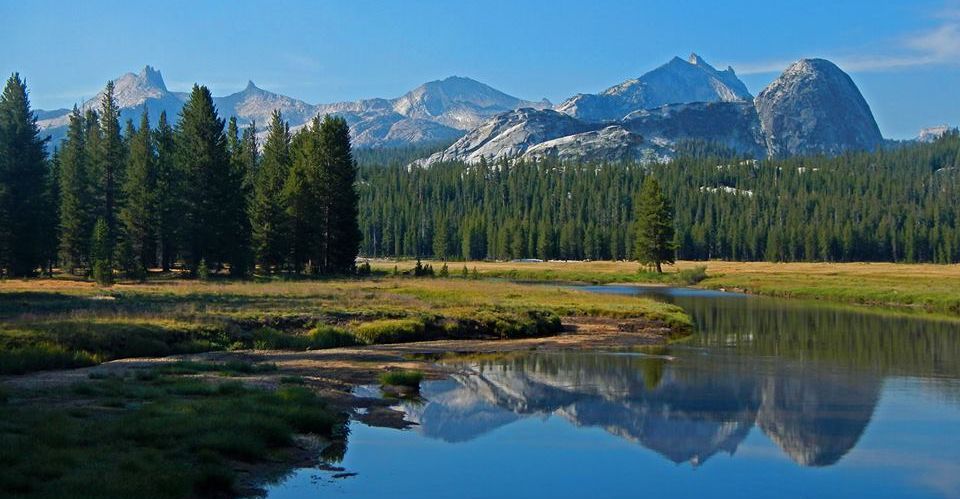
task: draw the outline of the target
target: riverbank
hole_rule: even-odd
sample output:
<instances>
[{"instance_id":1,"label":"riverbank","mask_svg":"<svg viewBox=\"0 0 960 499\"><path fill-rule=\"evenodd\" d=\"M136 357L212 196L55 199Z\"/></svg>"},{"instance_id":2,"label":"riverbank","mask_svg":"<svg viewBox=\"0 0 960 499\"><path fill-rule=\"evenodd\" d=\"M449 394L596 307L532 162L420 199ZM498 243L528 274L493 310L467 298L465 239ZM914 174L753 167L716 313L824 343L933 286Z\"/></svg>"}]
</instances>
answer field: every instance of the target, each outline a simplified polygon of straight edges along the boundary
<instances>
[{"instance_id":1,"label":"riverbank","mask_svg":"<svg viewBox=\"0 0 960 499\"><path fill-rule=\"evenodd\" d=\"M908 312L955 317L960 317L960 265L869 263L786 263L709 261L705 262L682 261L666 267L663 275L640 271L637 262L616 261L568 262L550 261L541 262L452 262L447 265L454 270L465 267L479 276L521 280L575 282L597 284L676 284L743 292L760 295L825 301ZM373 269L385 272L412 266L412 262L395 262L383 260L372 262ZM704 268L705 276L695 270Z\"/></svg>"},{"instance_id":2,"label":"riverbank","mask_svg":"<svg viewBox=\"0 0 960 499\"><path fill-rule=\"evenodd\" d=\"M82 367L120 358L147 357L221 350L272 349L300 351L336 347L434 340L511 339L550 336L562 331L562 317L632 318L658 322L679 333L689 333L693 327L689 317L678 307L649 300L599 296L561 286L534 286L515 283L457 278L421 278L399 277L355 280L303 281L216 281L152 280L145 283L124 283L103 289L89 282L56 280L0 281L0 374L21 374L40 370Z\"/></svg>"},{"instance_id":3,"label":"riverbank","mask_svg":"<svg viewBox=\"0 0 960 499\"><path fill-rule=\"evenodd\" d=\"M676 336L670 328L641 318L564 318L564 330L555 336L506 340L448 340L303 351L257 350L211 352L156 358L122 359L84 368L43 372L0 378L0 413L4 422L0 438L8 444L1 453L0 491L17 496L55 496L101 472L112 478L98 493L108 496L132 495L146 485L140 474L149 474L153 490L162 498L189 495L235 496L253 494L294 467L316 466L323 460L336 462L344 447L343 428L349 417L370 425L400 428L410 425L389 399L353 396L357 386L376 384L383 372L407 370L422 371L429 380L451 375L453 368L432 359L458 353L491 353L622 348L662 345Z\"/></svg>"}]
</instances>

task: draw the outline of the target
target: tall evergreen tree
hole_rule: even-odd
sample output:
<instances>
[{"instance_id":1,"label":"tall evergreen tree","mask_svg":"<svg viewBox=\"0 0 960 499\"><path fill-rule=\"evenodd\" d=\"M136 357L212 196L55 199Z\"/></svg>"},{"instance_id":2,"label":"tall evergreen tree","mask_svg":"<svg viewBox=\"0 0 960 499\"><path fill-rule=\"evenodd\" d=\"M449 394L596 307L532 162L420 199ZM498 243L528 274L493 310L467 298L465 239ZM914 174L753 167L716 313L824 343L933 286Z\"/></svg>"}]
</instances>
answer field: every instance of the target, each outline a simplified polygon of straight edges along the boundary
<instances>
[{"instance_id":1,"label":"tall evergreen tree","mask_svg":"<svg viewBox=\"0 0 960 499\"><path fill-rule=\"evenodd\" d=\"M107 84L102 97L99 118L99 140L96 144L97 166L95 182L98 202L97 211L98 217L102 217L107 227L109 251L113 253L119 236L118 225L118 218L120 203L120 187L126 160L126 153L119 120L119 110L114 93L114 85L111 80Z\"/></svg>"},{"instance_id":2,"label":"tall evergreen tree","mask_svg":"<svg viewBox=\"0 0 960 499\"><path fill-rule=\"evenodd\" d=\"M176 146L174 130L168 123L166 112L161 112L153 138L156 155L156 188L155 193L156 227L159 261L163 271L169 271L176 258L183 213L183 178L176 162Z\"/></svg>"},{"instance_id":3,"label":"tall evergreen tree","mask_svg":"<svg viewBox=\"0 0 960 499\"><path fill-rule=\"evenodd\" d=\"M254 177L253 192L250 216L252 227L253 244L257 263L261 265L268 271L279 267L286 259L288 252L288 218L284 196L284 188L291 166L290 144L291 140L288 123L284 122L279 111L275 111L272 116L259 167Z\"/></svg>"},{"instance_id":4,"label":"tall evergreen tree","mask_svg":"<svg viewBox=\"0 0 960 499\"><path fill-rule=\"evenodd\" d=\"M318 243L319 227L317 220L321 212L320 195L324 192L319 175L323 159L319 139L319 119L315 117L311 124L303 128L292 138L290 147L291 165L284 186L282 197L286 212L286 224L291 262L295 271L299 272L309 265L315 274L321 270L315 249Z\"/></svg>"},{"instance_id":5,"label":"tall evergreen tree","mask_svg":"<svg viewBox=\"0 0 960 499\"><path fill-rule=\"evenodd\" d=\"M638 200L636 219L636 241L634 249L637 258L641 263L654 265L658 273L662 273L662 263L673 263L675 258L673 211L669 201L663 193L659 183L653 176L648 176L644 181Z\"/></svg>"},{"instance_id":6,"label":"tall evergreen tree","mask_svg":"<svg viewBox=\"0 0 960 499\"><path fill-rule=\"evenodd\" d=\"M322 240L321 249L323 255L322 264L325 273L340 273L353 271L360 246L362 235L358 223L358 193L356 187L357 168L352 155L349 126L344 118L327 115L319 127L319 139L324 161L321 167L320 182L325 191L322 196L321 216L325 218L326 225L321 233Z\"/></svg>"},{"instance_id":7,"label":"tall evergreen tree","mask_svg":"<svg viewBox=\"0 0 960 499\"><path fill-rule=\"evenodd\" d=\"M90 161L87 156L86 144L87 134L83 117L75 105L71 114L66 138L60 147L60 236L59 251L61 264L66 272L75 272L80 269L90 269L89 250L90 236L93 230L92 195L88 166Z\"/></svg>"},{"instance_id":8,"label":"tall evergreen tree","mask_svg":"<svg viewBox=\"0 0 960 499\"><path fill-rule=\"evenodd\" d=\"M234 229L237 223L233 218L237 216L228 197L237 195L231 190L231 170L224 131L224 121L218 117L210 92L205 86L194 85L190 96L182 109L176 131L176 156L180 171L184 178L182 196L184 208L181 226L183 230L183 250L191 273L196 275L201 263L218 270L229 257L229 250L224 243L229 239L225 232Z\"/></svg>"},{"instance_id":9,"label":"tall evergreen tree","mask_svg":"<svg viewBox=\"0 0 960 499\"><path fill-rule=\"evenodd\" d=\"M49 242L48 233L55 229L49 225L49 210L53 209L46 191L48 187L48 168L44 143L29 103L26 84L15 72L7 81L0 99L0 270L11 276L19 277L33 275L44 262L44 256L50 250L44 246Z\"/></svg>"},{"instance_id":10,"label":"tall evergreen tree","mask_svg":"<svg viewBox=\"0 0 960 499\"><path fill-rule=\"evenodd\" d=\"M223 208L229 213L227 218L232 224L232 228L225 234L228 238L225 242L228 251L226 258L230 265L230 274L236 277L246 276L252 270L253 258L251 247L251 227L248 213L250 197L248 178L249 159L248 152L240 137L236 117L231 117L228 124L227 135L227 147L230 160L230 171L224 189L234 194L228 197L229 204Z\"/></svg>"},{"instance_id":11,"label":"tall evergreen tree","mask_svg":"<svg viewBox=\"0 0 960 499\"><path fill-rule=\"evenodd\" d=\"M157 223L158 213L156 201L157 189L157 171L153 137L150 129L147 111L144 107L140 121L139 128L132 132L129 141L129 158L123 188L124 204L120 213L120 219L123 225L123 234L130 252L129 268L123 269L135 277L144 277L149 266L155 263L157 252Z\"/></svg>"}]
</instances>

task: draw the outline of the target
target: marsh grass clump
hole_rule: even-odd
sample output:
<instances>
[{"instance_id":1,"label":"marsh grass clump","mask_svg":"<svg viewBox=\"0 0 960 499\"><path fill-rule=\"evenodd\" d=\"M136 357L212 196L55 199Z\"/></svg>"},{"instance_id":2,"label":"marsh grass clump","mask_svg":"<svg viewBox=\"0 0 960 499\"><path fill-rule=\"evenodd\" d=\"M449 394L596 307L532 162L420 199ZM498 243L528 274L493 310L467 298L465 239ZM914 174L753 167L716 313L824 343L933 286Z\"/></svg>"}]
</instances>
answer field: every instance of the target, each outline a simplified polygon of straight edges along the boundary
<instances>
[{"instance_id":1,"label":"marsh grass clump","mask_svg":"<svg viewBox=\"0 0 960 499\"><path fill-rule=\"evenodd\" d=\"M252 336L252 345L255 350L305 350L311 346L311 342L310 338L306 336L287 333L271 327L262 327L253 331Z\"/></svg>"},{"instance_id":2,"label":"marsh grass clump","mask_svg":"<svg viewBox=\"0 0 960 499\"><path fill-rule=\"evenodd\" d=\"M423 320L418 318L409 318L405 319L383 319L359 324L356 328L355 335L362 342L368 344L379 344L409 342L427 339L425 335L425 325Z\"/></svg>"},{"instance_id":3,"label":"marsh grass clump","mask_svg":"<svg viewBox=\"0 0 960 499\"><path fill-rule=\"evenodd\" d=\"M153 497L236 496L234 461L256 462L275 459L274 455L291 444L296 433L310 433L331 437L343 423L343 417L331 410L309 389L287 385L272 393L233 382L215 385L197 380L160 375L150 380L119 378L82 383L61 397L78 394L101 402L73 407L0 404L0 441L4 443L0 471L0 497L65 497L74 495L82 487L94 487L98 497L142 497L145 493ZM104 470L110 470L110 480L103 480Z\"/></svg>"},{"instance_id":4,"label":"marsh grass clump","mask_svg":"<svg viewBox=\"0 0 960 499\"><path fill-rule=\"evenodd\" d=\"M309 332L311 347L320 349L353 346L359 344L357 338L349 331L337 327L326 325L319 325Z\"/></svg>"},{"instance_id":5,"label":"marsh grass clump","mask_svg":"<svg viewBox=\"0 0 960 499\"><path fill-rule=\"evenodd\" d=\"M379 381L382 386L393 386L419 389L420 384L424 377L424 372L417 370L395 370L382 373L379 377Z\"/></svg>"},{"instance_id":6,"label":"marsh grass clump","mask_svg":"<svg viewBox=\"0 0 960 499\"><path fill-rule=\"evenodd\" d=\"M0 374L22 374L41 370L64 369L90 366L101 362L98 357L85 351L70 350L60 345L44 342L32 345L13 348L9 350L0 350Z\"/></svg>"}]
</instances>

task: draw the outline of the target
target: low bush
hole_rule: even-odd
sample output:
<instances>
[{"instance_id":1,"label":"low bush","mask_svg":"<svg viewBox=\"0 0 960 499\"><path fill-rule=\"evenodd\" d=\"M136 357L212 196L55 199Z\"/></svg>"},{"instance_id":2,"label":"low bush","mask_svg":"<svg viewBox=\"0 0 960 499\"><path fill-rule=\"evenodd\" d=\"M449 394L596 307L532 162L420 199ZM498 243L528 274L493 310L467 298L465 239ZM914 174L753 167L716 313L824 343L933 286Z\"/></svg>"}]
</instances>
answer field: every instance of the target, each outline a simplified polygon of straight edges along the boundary
<instances>
[{"instance_id":1,"label":"low bush","mask_svg":"<svg viewBox=\"0 0 960 499\"><path fill-rule=\"evenodd\" d=\"M356 328L355 337L366 344L373 344L396 343L418 341L427 339L425 332L425 325L422 319L384 319L360 324Z\"/></svg>"}]
</instances>

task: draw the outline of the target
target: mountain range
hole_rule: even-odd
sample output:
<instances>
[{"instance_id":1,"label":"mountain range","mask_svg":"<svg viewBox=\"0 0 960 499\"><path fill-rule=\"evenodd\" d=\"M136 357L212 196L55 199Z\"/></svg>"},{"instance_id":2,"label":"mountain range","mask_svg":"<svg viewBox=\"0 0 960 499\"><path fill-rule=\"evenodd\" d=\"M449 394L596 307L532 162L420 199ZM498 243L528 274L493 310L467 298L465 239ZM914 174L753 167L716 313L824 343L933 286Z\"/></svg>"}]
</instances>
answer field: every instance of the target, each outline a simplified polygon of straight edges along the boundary
<instances>
[{"instance_id":1,"label":"mountain range","mask_svg":"<svg viewBox=\"0 0 960 499\"><path fill-rule=\"evenodd\" d=\"M834 155L849 150L872 150L885 143L868 104L850 77L834 64L822 59L805 59L795 62L754 98L732 68L717 70L695 53L686 59L676 58L636 78L629 79L595 94L578 94L555 106L545 99L537 102L516 98L472 79L456 76L423 84L395 99L376 98L316 105L259 88L251 81L239 92L213 99L222 116L235 116L242 127L256 122L262 134L274 109L279 109L294 131L318 115L337 114L348 120L356 147L382 147L450 143L449 147L417 162L421 166L443 161L475 162L505 158L663 161L674 155L678 145L687 140L707 141L756 158L816 154ZM145 105L154 124L163 110L173 120L189 94L169 91L159 71L147 65L139 74L128 73L114 80L122 120L135 119ZM56 144L65 134L69 110L37 111L39 123ZM98 107L102 93L80 105L81 110Z\"/></svg>"},{"instance_id":2,"label":"mountain range","mask_svg":"<svg viewBox=\"0 0 960 499\"><path fill-rule=\"evenodd\" d=\"M552 105L549 101L532 102L513 97L472 79L456 76L426 83L394 99L375 98L356 101L313 105L303 101L259 88L251 80L242 91L220 97L214 97L214 102L221 116L236 117L240 126L245 127L255 122L262 133L274 109L279 110L294 130L308 123L314 116L332 114L343 116L351 126L355 147L387 147L453 141L492 116L518 108L544 108ZM168 91L160 71L146 65L138 74L127 73L114 80L115 94L120 110L121 122L130 119L137 120L144 106L148 109L152 124L156 124L161 112L167 112L169 120L175 120L189 93ZM57 143L65 136L70 110L37 111L39 126ZM99 108L103 91L79 106L81 111Z\"/></svg>"},{"instance_id":3,"label":"mountain range","mask_svg":"<svg viewBox=\"0 0 960 499\"><path fill-rule=\"evenodd\" d=\"M720 72L695 53L686 60L677 58L635 79L631 79L596 94L580 94L565 101L552 110L521 109L497 116L470 132L446 149L419 161L420 166L445 161L477 162L482 157L489 160L505 158L541 159L550 155L561 159L583 159L613 161L625 159L655 161L671 158L680 143L691 140L707 141L753 157L776 157L817 154L835 155L848 150L872 150L883 144L883 138L867 103L850 77L831 62L821 59L803 59L793 64L754 99L731 67Z\"/></svg>"}]
</instances>

